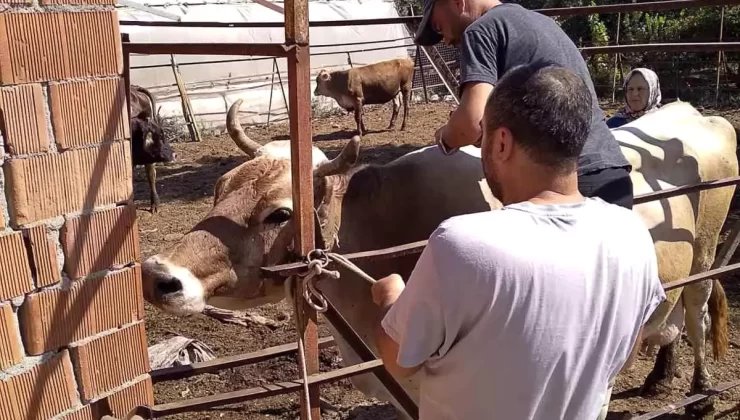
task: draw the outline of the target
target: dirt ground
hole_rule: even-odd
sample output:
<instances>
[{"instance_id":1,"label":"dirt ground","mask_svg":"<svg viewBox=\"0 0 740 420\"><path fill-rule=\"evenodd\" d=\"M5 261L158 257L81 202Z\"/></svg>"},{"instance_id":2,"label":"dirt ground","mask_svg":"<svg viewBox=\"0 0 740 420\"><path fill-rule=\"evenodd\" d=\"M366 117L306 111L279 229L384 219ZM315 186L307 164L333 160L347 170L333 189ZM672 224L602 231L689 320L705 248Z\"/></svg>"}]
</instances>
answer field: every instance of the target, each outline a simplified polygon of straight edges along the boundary
<instances>
[{"instance_id":1,"label":"dirt ground","mask_svg":"<svg viewBox=\"0 0 740 420\"><path fill-rule=\"evenodd\" d=\"M184 142L173 144L179 157L176 163L158 167L158 188L162 201L159 214L149 214L149 195L144 172L141 167L135 170L135 197L138 210L142 255L143 259L168 248L206 214L212 203L213 188L217 178L246 159L226 135L205 138L201 143ZM166 314L146 304L146 324L150 346L176 333L207 343L219 357L248 352L295 341L295 335L289 306L283 303L261 307L251 312L279 322L279 326L273 328L257 324L246 327L224 324L203 316L194 316L184 319ZM416 104L411 109L406 132L385 131L390 115L390 106L366 112L366 126L372 131L363 138L361 156L363 162L387 162L407 152L431 143L435 129L443 124L452 106L446 103ZM155 384L155 399L158 404L211 395L299 377L295 357L283 357L266 362L177 381ZM652 360L641 359L636 369L620 378L615 388L610 410L612 419L624 418L628 414L638 414L659 408L684 397L689 388L692 370L692 356L690 346L684 340L680 349L680 370L682 377L675 379L672 393L661 398L646 399L635 395L635 389L639 387L652 366ZM351 386L348 380L322 387L321 395L327 401L324 418L347 419L395 419L394 411L389 404L369 400ZM295 394L169 417L180 419L281 419L296 418L299 406L298 394ZM732 280L725 283L731 310L731 349L726 359L720 364L709 358L709 369L715 385L740 378L740 283ZM330 158L336 155L344 143L354 132L354 121L350 115L339 115L314 120L314 141ZM282 124L264 128L249 128L247 133L259 142L287 138L288 126ZM740 402L740 388L719 397L717 404L718 418L738 418L738 413L729 414ZM322 370L340 368L340 359L335 348L321 351ZM736 110L715 112L725 116L740 128L740 112ZM740 206L735 206L730 221L740 216ZM320 326L321 337L329 334L324 326ZM679 415L665 418L686 418Z\"/></svg>"}]
</instances>

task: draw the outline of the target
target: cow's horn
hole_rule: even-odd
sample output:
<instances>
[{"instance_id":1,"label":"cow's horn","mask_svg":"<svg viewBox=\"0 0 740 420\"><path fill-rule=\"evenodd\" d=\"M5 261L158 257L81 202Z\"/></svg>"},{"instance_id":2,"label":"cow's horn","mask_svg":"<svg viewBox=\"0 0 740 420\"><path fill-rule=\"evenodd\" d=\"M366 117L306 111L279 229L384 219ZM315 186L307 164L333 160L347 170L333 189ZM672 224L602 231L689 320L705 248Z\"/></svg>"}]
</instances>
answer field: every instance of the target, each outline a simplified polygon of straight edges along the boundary
<instances>
[{"instance_id":1,"label":"cow's horn","mask_svg":"<svg viewBox=\"0 0 740 420\"><path fill-rule=\"evenodd\" d=\"M355 135L342 150L338 156L331 160L322 163L314 170L314 175L318 177L323 177L346 172L350 168L356 163L359 155L360 137Z\"/></svg>"},{"instance_id":2,"label":"cow's horn","mask_svg":"<svg viewBox=\"0 0 740 420\"><path fill-rule=\"evenodd\" d=\"M257 152L262 146L248 137L242 128L237 114L242 103L242 99L238 99L233 103L228 112L227 117L227 129L230 136L237 146L251 158L254 158Z\"/></svg>"}]
</instances>

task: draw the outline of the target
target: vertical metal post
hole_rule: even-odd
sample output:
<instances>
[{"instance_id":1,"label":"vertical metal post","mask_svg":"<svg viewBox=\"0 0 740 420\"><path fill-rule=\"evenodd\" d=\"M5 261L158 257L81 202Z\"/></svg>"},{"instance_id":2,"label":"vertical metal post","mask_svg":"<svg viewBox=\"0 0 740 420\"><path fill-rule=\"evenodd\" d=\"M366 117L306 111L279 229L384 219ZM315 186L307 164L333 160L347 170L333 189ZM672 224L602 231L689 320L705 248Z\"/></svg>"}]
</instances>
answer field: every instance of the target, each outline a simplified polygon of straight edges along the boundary
<instances>
[{"instance_id":1,"label":"vertical metal post","mask_svg":"<svg viewBox=\"0 0 740 420\"><path fill-rule=\"evenodd\" d=\"M268 129L270 125L270 124L273 94L274 88L275 70L276 72L277 63L275 58L273 58L273 65L271 79L271 89L269 99L268 109L267 124Z\"/></svg>"},{"instance_id":2,"label":"vertical metal post","mask_svg":"<svg viewBox=\"0 0 740 420\"><path fill-rule=\"evenodd\" d=\"M277 58L274 58L274 65L277 70L277 74L284 102L286 109L286 113L290 113L290 109L286 95L285 90L280 71L279 66L277 60Z\"/></svg>"},{"instance_id":3,"label":"vertical metal post","mask_svg":"<svg viewBox=\"0 0 740 420\"><path fill-rule=\"evenodd\" d=\"M425 103L429 104L427 89L425 74L421 52L420 45L416 45L416 57L418 61L421 77L423 93Z\"/></svg>"},{"instance_id":4,"label":"vertical metal post","mask_svg":"<svg viewBox=\"0 0 740 420\"><path fill-rule=\"evenodd\" d=\"M617 70L617 66L619 62L619 53L617 52L614 58L613 76L612 97L612 103L614 103L616 99L615 94L616 90ZM619 13L618 18L616 34L616 45L619 45L620 40L621 18L621 13Z\"/></svg>"},{"instance_id":5,"label":"vertical metal post","mask_svg":"<svg viewBox=\"0 0 740 420\"><path fill-rule=\"evenodd\" d=\"M130 55L125 45L130 42L130 37L128 33L122 33L121 36L122 47L123 61L123 75L126 98L127 115L130 121L131 115L130 92ZM157 112L154 109L153 112Z\"/></svg>"},{"instance_id":6,"label":"vertical metal post","mask_svg":"<svg viewBox=\"0 0 740 420\"><path fill-rule=\"evenodd\" d=\"M715 97L715 107L719 106L718 105L719 97L719 88L720 80L721 64L723 55L723 51L720 50L718 53L717 68L716 76ZM719 42L723 42L723 30L725 11L725 6L722 6L721 11L721 16L719 34Z\"/></svg>"},{"instance_id":7,"label":"vertical metal post","mask_svg":"<svg viewBox=\"0 0 740 420\"><path fill-rule=\"evenodd\" d=\"M313 191L312 178L312 135L310 97L310 70L308 0L286 0L285 5L285 37L286 45L294 47L287 56L289 84L291 155L292 182L296 252L305 257L314 247ZM317 314L302 300L296 305L298 333L303 344L305 353L299 352L299 358L303 358L308 376L319 372ZM301 394L301 419L320 419L319 385L310 385L307 396L304 390ZM295 296L302 295L297 288ZM296 281L296 287L300 287L300 281Z\"/></svg>"},{"instance_id":8,"label":"vertical metal post","mask_svg":"<svg viewBox=\"0 0 740 420\"><path fill-rule=\"evenodd\" d=\"M350 52L346 52L348 65L352 68L353 68L353 64L351 59Z\"/></svg>"}]
</instances>

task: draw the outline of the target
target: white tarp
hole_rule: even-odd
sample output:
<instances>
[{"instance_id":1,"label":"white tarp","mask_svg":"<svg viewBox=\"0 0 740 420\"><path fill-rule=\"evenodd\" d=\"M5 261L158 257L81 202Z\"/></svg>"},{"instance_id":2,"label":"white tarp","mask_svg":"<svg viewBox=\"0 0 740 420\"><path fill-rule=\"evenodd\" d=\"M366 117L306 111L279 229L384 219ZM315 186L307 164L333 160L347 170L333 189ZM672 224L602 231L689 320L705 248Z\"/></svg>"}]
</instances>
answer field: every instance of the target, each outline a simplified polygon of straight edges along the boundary
<instances>
[{"instance_id":1,"label":"white tarp","mask_svg":"<svg viewBox=\"0 0 740 420\"><path fill-rule=\"evenodd\" d=\"M241 119L245 123L265 123L270 109L270 121L279 121L287 118L286 106L277 74L273 77L273 59L257 57L211 56L187 56L177 55L176 59L190 98L196 119L202 127L223 128L228 107L237 99L243 99ZM409 32L404 25L382 25L338 27L310 27L312 88L313 93L315 76L321 68L339 69L348 68L348 50L353 65L362 65L399 57L407 57L413 47ZM130 34L131 42L211 43L284 43L284 28L216 28L162 27L121 25L121 32ZM159 4L166 6L155 8L181 17L181 21L234 22L284 22L283 15L263 5L255 3L214 3L202 1L195 5L169 0L153 0L142 4L153 7ZM182 107L169 56L147 56L131 55L131 83L150 88L157 99L163 117L182 117ZM382 18L399 16L392 2L380 0L343 0L339 1L309 1L310 21ZM118 16L121 21L168 21L168 19L130 8L118 8ZM277 59L286 97L288 93L287 69L285 59ZM312 96L315 107L337 106L333 100L321 97L318 101ZM187 65L187 63L208 61L251 59L252 61ZM360 45L321 46L322 45L364 43ZM137 66L163 65L155 68L137 68ZM386 47L391 49L366 51ZM393 42L364 42L389 40ZM270 93L272 89L272 103L270 107ZM273 2L282 8L282 2Z\"/></svg>"}]
</instances>

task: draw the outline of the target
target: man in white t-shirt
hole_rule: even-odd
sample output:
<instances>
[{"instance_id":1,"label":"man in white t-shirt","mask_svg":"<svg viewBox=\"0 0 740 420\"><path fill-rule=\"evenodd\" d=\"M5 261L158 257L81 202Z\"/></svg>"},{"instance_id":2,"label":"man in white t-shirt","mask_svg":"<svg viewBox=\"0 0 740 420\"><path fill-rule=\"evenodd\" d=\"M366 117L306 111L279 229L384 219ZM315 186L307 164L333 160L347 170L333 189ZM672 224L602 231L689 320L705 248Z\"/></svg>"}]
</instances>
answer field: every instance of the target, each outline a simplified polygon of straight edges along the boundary
<instances>
[{"instance_id":1,"label":"man in white t-shirt","mask_svg":"<svg viewBox=\"0 0 740 420\"><path fill-rule=\"evenodd\" d=\"M398 275L387 277L372 287L374 303L388 311L377 331L377 343L387 370L401 378L422 370L420 405L421 419L518 419L597 419L611 383L635 353L644 324L665 295L658 277L656 256L650 233L635 213L597 198L585 198L578 192L577 160L589 131L591 96L583 80L571 71L560 67L535 64L514 68L501 78L486 105L482 151L483 169L492 192L504 204L504 209L450 218L433 233L406 285Z\"/></svg>"}]
</instances>

